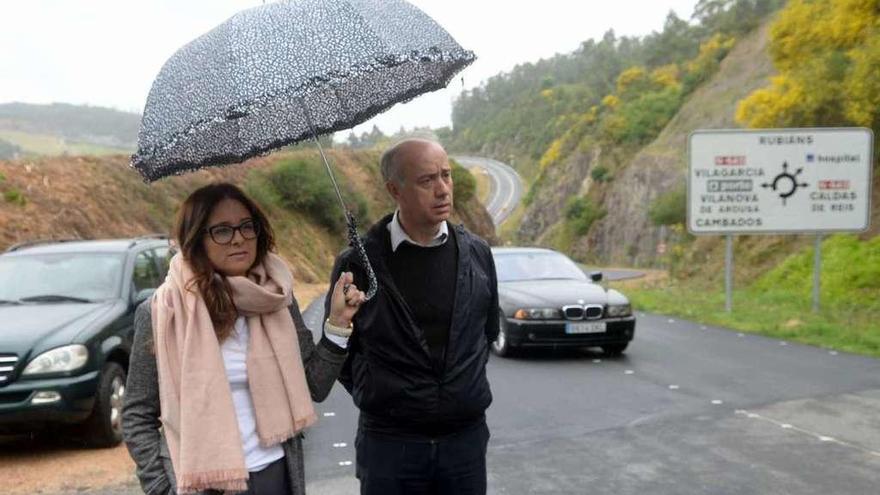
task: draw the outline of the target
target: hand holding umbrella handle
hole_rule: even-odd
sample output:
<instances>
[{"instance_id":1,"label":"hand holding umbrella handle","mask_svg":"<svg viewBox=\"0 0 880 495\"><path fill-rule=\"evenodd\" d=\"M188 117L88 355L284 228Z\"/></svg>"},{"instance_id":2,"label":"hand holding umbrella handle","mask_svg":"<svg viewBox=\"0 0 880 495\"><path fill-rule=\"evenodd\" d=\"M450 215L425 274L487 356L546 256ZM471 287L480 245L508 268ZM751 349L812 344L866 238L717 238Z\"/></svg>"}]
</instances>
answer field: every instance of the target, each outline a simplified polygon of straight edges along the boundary
<instances>
[{"instance_id":1,"label":"hand holding umbrella handle","mask_svg":"<svg viewBox=\"0 0 880 495\"><path fill-rule=\"evenodd\" d=\"M346 218L349 244L357 251L358 257L367 272L369 287L365 295L365 300L368 301L377 293L377 280L368 258L362 241L358 233L357 226L357 222L354 216L347 207L343 199L336 180L333 174L332 169L324 152L312 121L309 109L300 98L299 101L303 113L321 157L332 183L333 187Z\"/></svg>"}]
</instances>

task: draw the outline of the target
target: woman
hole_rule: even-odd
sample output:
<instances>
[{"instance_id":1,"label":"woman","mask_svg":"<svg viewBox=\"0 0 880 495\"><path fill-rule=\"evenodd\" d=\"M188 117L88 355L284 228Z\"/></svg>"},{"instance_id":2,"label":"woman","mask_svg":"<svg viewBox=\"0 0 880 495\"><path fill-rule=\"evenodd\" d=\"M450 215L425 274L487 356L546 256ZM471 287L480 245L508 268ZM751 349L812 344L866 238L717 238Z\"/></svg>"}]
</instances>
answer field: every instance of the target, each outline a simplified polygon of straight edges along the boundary
<instances>
[{"instance_id":1,"label":"woman","mask_svg":"<svg viewBox=\"0 0 880 495\"><path fill-rule=\"evenodd\" d=\"M353 285L350 272L342 275L333 288L330 314L324 326L325 335L316 346L292 294L292 276L284 261L274 253L273 231L259 207L232 184L214 184L196 190L182 205L173 234L181 252L171 259L168 276L151 300L136 308L135 332L123 413L124 440L137 466L137 475L146 494L195 493L304 494L302 430L317 419L311 402L326 398L346 357L345 345L352 329L350 323L365 295Z\"/></svg>"}]
</instances>

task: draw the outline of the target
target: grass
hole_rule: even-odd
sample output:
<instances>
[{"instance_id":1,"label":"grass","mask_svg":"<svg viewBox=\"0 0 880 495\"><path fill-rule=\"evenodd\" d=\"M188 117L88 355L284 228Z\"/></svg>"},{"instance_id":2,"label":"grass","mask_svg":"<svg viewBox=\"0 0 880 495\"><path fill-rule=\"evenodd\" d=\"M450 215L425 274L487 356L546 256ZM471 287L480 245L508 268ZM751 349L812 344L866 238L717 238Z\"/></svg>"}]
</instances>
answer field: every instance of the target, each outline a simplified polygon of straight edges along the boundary
<instances>
[{"instance_id":1,"label":"grass","mask_svg":"<svg viewBox=\"0 0 880 495\"><path fill-rule=\"evenodd\" d=\"M24 206L27 202L26 198L22 192L16 188L12 188L4 192L3 195L4 200L9 203L15 204L19 206Z\"/></svg>"},{"instance_id":2,"label":"grass","mask_svg":"<svg viewBox=\"0 0 880 495\"><path fill-rule=\"evenodd\" d=\"M518 240L517 232L522 222L526 209L525 205L521 202L519 202L515 209L497 229L497 234L502 244L516 243Z\"/></svg>"},{"instance_id":3,"label":"grass","mask_svg":"<svg viewBox=\"0 0 880 495\"><path fill-rule=\"evenodd\" d=\"M812 311L812 248L803 249L749 285L733 290L733 312L725 311L725 293L721 284L707 284L699 279L666 281L638 286L628 283L616 283L632 300L636 309L677 316L700 322L812 345L876 357L880 356L880 236L867 241L861 241L854 236L831 236L823 242L822 284L820 296L821 308L817 314Z\"/></svg>"},{"instance_id":4,"label":"grass","mask_svg":"<svg viewBox=\"0 0 880 495\"><path fill-rule=\"evenodd\" d=\"M479 201L484 205L488 202L491 189L491 180L488 173L483 168L469 169L476 180L476 194Z\"/></svg>"}]
</instances>

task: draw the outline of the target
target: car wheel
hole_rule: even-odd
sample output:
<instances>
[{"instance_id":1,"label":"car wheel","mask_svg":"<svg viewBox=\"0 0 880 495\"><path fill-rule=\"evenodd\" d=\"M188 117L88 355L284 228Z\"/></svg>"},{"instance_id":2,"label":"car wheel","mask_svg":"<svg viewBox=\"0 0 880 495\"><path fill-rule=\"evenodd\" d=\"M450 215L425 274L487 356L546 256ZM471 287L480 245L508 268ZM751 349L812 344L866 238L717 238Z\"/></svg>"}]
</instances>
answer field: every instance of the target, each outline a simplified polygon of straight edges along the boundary
<instances>
[{"instance_id":1,"label":"car wheel","mask_svg":"<svg viewBox=\"0 0 880 495\"><path fill-rule=\"evenodd\" d=\"M122 409L125 391L126 373L118 363L108 362L104 367L101 373L94 407L91 415L85 424L85 441L95 447L111 447L119 444L122 440Z\"/></svg>"},{"instance_id":2,"label":"car wheel","mask_svg":"<svg viewBox=\"0 0 880 495\"><path fill-rule=\"evenodd\" d=\"M627 343L617 344L610 344L601 346L604 353L609 356L620 356L625 351L628 346L628 341Z\"/></svg>"},{"instance_id":3,"label":"car wheel","mask_svg":"<svg viewBox=\"0 0 880 495\"><path fill-rule=\"evenodd\" d=\"M514 353L514 348L509 342L506 330L506 323L504 314L500 311L499 322L499 333L492 345L492 349L495 354L502 357L509 357Z\"/></svg>"}]
</instances>

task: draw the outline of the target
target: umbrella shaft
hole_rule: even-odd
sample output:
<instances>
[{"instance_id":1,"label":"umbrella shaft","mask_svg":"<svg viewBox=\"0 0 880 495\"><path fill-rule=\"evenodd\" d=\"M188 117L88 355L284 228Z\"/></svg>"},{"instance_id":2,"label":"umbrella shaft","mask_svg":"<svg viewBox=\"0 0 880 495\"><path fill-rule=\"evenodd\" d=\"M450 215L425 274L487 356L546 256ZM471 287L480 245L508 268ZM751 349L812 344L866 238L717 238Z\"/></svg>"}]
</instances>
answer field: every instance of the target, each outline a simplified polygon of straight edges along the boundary
<instances>
[{"instance_id":1,"label":"umbrella shaft","mask_svg":"<svg viewBox=\"0 0 880 495\"><path fill-rule=\"evenodd\" d=\"M302 99L300 99L300 104L304 114L307 124L318 149L335 191L346 218L348 218L349 211L342 197L336 180L329 163L326 157L317 134L314 127L308 107Z\"/></svg>"},{"instance_id":2,"label":"umbrella shaft","mask_svg":"<svg viewBox=\"0 0 880 495\"><path fill-rule=\"evenodd\" d=\"M317 145L319 152L324 163L332 183L338 199L342 207L344 212L348 213L348 210L344 201L342 197L336 180L333 174L328 161L324 153L323 149L317 136L314 132L314 129L312 128L313 137Z\"/></svg>"}]
</instances>

